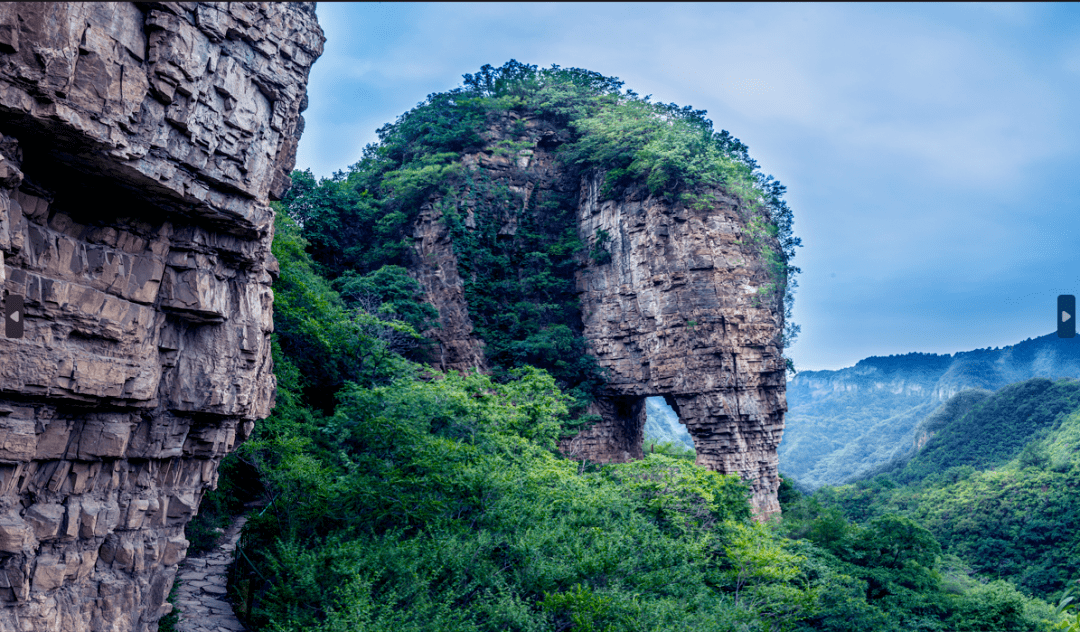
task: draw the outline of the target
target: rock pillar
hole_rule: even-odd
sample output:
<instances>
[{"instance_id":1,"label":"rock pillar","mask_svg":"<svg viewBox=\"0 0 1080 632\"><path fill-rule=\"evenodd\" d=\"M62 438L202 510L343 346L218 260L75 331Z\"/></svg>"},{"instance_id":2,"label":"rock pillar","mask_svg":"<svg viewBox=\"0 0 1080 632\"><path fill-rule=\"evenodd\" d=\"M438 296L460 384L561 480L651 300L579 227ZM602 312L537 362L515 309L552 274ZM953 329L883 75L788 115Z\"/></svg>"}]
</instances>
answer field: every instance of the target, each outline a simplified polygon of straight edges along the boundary
<instances>
[{"instance_id":1,"label":"rock pillar","mask_svg":"<svg viewBox=\"0 0 1080 632\"><path fill-rule=\"evenodd\" d=\"M766 237L755 242L747 229L747 210L739 199L717 190L711 202L697 208L649 194L642 188L629 189L616 199L600 200L600 176L583 180L580 198L580 234L585 243L595 244L602 233L611 259L601 265L593 261L578 274L585 337L600 365L608 370L607 399L664 396L673 406L695 441L698 463L716 471L739 474L751 484L753 505L760 518L779 512L777 447L783 430L785 367L779 340L782 329L782 296L773 289L763 246L779 248ZM642 414L633 428L624 416L597 408L604 420L583 434L581 455L597 461L623 461L640 455Z\"/></svg>"}]
</instances>

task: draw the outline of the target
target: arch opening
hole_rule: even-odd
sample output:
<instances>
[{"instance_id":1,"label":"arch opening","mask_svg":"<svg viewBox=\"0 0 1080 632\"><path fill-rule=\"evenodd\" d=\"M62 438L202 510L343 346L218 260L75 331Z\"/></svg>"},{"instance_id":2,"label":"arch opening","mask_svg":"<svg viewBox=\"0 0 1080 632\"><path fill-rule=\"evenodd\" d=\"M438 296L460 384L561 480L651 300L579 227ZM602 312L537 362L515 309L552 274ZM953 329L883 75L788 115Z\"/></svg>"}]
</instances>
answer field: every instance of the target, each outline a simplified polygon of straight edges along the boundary
<instances>
[{"instance_id":1,"label":"arch opening","mask_svg":"<svg viewBox=\"0 0 1080 632\"><path fill-rule=\"evenodd\" d=\"M679 414L679 407L674 397L670 395L649 397L646 400L646 422L644 430L644 438L646 442L670 443L696 451L696 445Z\"/></svg>"}]
</instances>

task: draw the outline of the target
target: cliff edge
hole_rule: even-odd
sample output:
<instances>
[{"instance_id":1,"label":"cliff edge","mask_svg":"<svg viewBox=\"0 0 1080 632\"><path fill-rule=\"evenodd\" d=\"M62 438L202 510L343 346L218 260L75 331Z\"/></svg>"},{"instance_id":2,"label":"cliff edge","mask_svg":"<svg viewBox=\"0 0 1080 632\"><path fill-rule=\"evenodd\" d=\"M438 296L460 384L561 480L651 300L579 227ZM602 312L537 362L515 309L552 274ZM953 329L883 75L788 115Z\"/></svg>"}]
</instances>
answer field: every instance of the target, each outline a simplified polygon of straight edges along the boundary
<instances>
[{"instance_id":1,"label":"cliff edge","mask_svg":"<svg viewBox=\"0 0 1080 632\"><path fill-rule=\"evenodd\" d=\"M152 630L171 607L165 601L187 547L183 531L207 489L215 485L217 465L271 410L274 392L269 336L272 329L272 212L267 203L286 192L303 121L308 73L324 42L311 3L5 3L0 5L0 279L4 291L5 325L0 334L0 630L66 630L122 632Z\"/></svg>"}]
</instances>

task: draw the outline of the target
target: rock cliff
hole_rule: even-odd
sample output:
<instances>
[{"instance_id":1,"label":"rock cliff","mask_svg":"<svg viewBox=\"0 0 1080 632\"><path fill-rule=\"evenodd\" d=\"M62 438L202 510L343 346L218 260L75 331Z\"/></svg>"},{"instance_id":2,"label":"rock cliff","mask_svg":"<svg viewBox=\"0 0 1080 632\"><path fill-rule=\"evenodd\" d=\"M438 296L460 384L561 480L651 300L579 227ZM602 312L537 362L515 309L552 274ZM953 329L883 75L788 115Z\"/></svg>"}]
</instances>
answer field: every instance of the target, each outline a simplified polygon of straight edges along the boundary
<instances>
[{"instance_id":1,"label":"rock cliff","mask_svg":"<svg viewBox=\"0 0 1080 632\"><path fill-rule=\"evenodd\" d=\"M503 187L521 208L549 193L567 195L576 200L578 233L582 242L594 245L599 230L610 239L602 245L611 256L592 258L583 252L576 278L581 314L580 327L591 353L607 372L607 383L591 410L603 419L561 446L565 454L598 462L619 462L641 457L646 397L663 396L674 408L694 439L698 463L723 473L737 472L751 482L754 506L760 517L779 512L776 450L783 433L785 369L781 346L782 298L768 291L770 279L763 254L749 236L747 212L740 199L722 190L713 191L713 201L698 208L650 193L642 186L626 187L612 199L601 199L602 172L575 173L555 158L555 150L567 135L544 120L510 113L488 125L486 150L463 156L463 165ZM433 199L424 209L413 229L416 254L411 268L440 312L442 328L431 332L439 343L438 359L443 369L483 368L483 343L473 330L452 243L439 202ZM510 212L499 234L512 235L516 227ZM466 201L467 223L473 210Z\"/></svg>"},{"instance_id":2,"label":"rock cliff","mask_svg":"<svg viewBox=\"0 0 1080 632\"><path fill-rule=\"evenodd\" d=\"M5 3L0 5L0 279L7 325L0 332L0 630L152 631L170 607L165 601L187 546L183 531L206 490L215 485L217 464L271 409L274 391L269 338L272 327L272 212L267 203L287 190L306 100L307 75L324 42L311 3Z\"/></svg>"}]
</instances>

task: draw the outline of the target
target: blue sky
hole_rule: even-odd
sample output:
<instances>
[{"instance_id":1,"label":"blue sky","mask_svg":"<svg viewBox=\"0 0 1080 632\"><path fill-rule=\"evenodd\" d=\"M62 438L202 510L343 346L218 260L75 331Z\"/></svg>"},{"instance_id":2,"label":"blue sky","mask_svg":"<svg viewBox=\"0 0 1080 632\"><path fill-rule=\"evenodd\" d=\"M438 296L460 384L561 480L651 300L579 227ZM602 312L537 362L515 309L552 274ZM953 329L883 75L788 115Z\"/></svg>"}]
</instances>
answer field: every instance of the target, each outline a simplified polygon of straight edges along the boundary
<instances>
[{"instance_id":1,"label":"blue sky","mask_svg":"<svg viewBox=\"0 0 1080 632\"><path fill-rule=\"evenodd\" d=\"M1059 4L497 4L320 3L316 11L327 38L325 52L311 72L306 130L299 146L297 166L324 177L355 162L378 128L434 93L458 87L462 74L512 59L541 66L582 67L624 80L625 87L658 100L708 110L710 120L746 143L763 170L787 185L797 234L804 240L794 262L802 268L794 313L803 333L788 352L800 369L836 369L865 357L915 351L945 353L1010 344L1053 331L1056 294L1080 294L1080 6Z\"/></svg>"}]
</instances>

